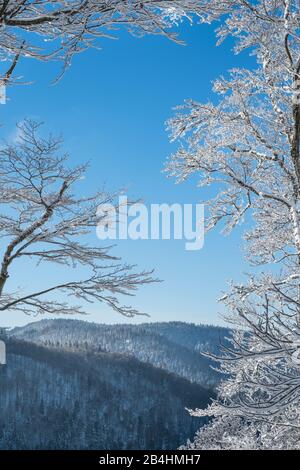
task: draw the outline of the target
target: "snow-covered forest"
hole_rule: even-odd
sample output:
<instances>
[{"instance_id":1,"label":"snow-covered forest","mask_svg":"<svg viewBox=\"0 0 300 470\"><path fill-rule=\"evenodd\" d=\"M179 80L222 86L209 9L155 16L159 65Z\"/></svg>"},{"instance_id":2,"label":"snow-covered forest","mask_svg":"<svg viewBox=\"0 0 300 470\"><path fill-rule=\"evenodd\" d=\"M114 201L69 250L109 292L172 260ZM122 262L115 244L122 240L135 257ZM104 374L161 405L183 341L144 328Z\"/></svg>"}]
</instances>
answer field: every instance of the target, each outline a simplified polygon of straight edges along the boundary
<instances>
[{"instance_id":1,"label":"snow-covered forest","mask_svg":"<svg viewBox=\"0 0 300 470\"><path fill-rule=\"evenodd\" d=\"M206 366L202 365L204 374L200 378L201 364L194 365L195 358L187 356L184 346L177 353L177 358L171 355L176 348L176 338L181 342L188 329L199 345L201 344L203 330L208 330L211 346L215 341L219 329L212 327L201 328L183 324L162 325L162 330L167 330L171 337L175 337L172 351L164 351L163 336L160 346L156 340L157 358L153 358L154 339L145 343L145 356L139 359L134 353L121 353L121 345L130 339L133 346L138 336L146 332L143 328L124 325L121 331L117 326L103 327L83 322L68 320L56 320L30 324L26 327L12 331L7 342L8 352L8 367L1 370L0 395L1 416L0 423L0 449L175 449L190 436L194 434L198 427L208 420L204 418L193 419L184 407L206 406L215 393L210 380L206 381ZM194 381L183 379L187 374L191 375L194 369L196 373ZM186 339L186 348L195 346ZM113 342L120 342L114 349Z\"/></svg>"},{"instance_id":2,"label":"snow-covered forest","mask_svg":"<svg viewBox=\"0 0 300 470\"><path fill-rule=\"evenodd\" d=\"M144 1L46 0L1 0L0 5L0 100L7 110L11 105L7 97L21 97L10 90L38 90L27 64L39 64L46 78L53 70L52 81L59 87L71 68L82 64L82 79L96 76L94 49L106 48L114 37L147 47L159 40L181 47L183 37L195 37L186 28L203 30L198 47L214 39L221 48L231 44L218 63L219 76L214 79L212 89L200 94L213 60L209 61L210 44L203 59L203 73L199 78L199 99L177 90L192 61L188 56L178 69L179 81L172 87L173 76L164 71L164 62L177 54L171 48L153 73L153 78L165 73L170 84L157 95L156 108L164 108L166 94L185 98L174 110L164 109L160 117L169 115L166 125L170 141L167 162L159 161L166 187L161 191L161 180L154 180L149 198L170 201L168 191L181 197L182 206L186 194L205 204L205 227L209 250L214 242L215 249L200 277L193 264L196 254L186 257L160 247L160 251L131 249L128 243L115 252L115 242L105 244L96 234L123 220L123 212L116 200L125 190L103 190L104 179L124 173L140 140L151 164L147 166L141 155L127 173L146 187L155 159L146 151L154 144L156 128L146 104L137 120L152 130L148 142L136 122L130 124L137 103L146 103L151 90L137 77L136 89L119 85L114 90L99 86L96 91L103 94L104 121L112 119L109 132L103 132L103 169L110 169L110 174L97 167L103 183L89 171L90 142L81 143L96 117L88 110L81 136L72 133L72 152L66 151L67 142L55 132L45 130L41 116L48 106L37 93L35 108L6 132L0 147L0 311L5 319L21 314L36 319L44 315L47 319L9 330L2 338L8 346L7 365L0 368L0 449L82 448L121 449L143 448L196 450L271 449L300 449L300 47L300 0L148 0ZM211 233L215 228L232 238L236 256L225 265L230 279L243 254L247 269L220 291L223 327L185 323L193 302L198 315L220 275L222 238ZM166 296L182 310L172 322L108 325L77 320L83 314L107 312L135 321L148 310L136 300L144 288L155 293L144 297L149 305L165 293L175 276L177 280ZM108 166L106 157L115 144L127 164ZM123 107L118 91L132 95L122 122L118 123ZM169 318L172 307L165 301L155 314ZM188 193L172 192L170 180L190 188ZM61 106L50 119L52 126L67 110ZM134 140L126 141L126 133L136 127ZM126 205L126 215L138 199L134 196ZM182 271L189 262L191 266L188 281ZM126 64L119 70L113 75L126 75ZM165 142L156 153L165 155ZM214 277L209 277L210 266L214 265ZM101 134L101 124L92 132ZM45 426L46 434L35 431ZM111 98L105 106L105 94ZM131 239L143 241L143 235ZM67 314L68 320L56 318Z\"/></svg>"},{"instance_id":3,"label":"snow-covered forest","mask_svg":"<svg viewBox=\"0 0 300 470\"><path fill-rule=\"evenodd\" d=\"M229 332L224 328L187 324L179 322L141 324L143 325L106 325L80 321L59 319L57 320L43 320L39 322L29 324L24 327L13 329L8 336L50 347L60 348L71 351L97 351L116 353L136 358L142 362L148 363L200 384L207 388L214 388L219 381L219 374L210 367L214 362L199 353L208 351L217 354L220 349L220 340L225 344Z\"/></svg>"}]
</instances>

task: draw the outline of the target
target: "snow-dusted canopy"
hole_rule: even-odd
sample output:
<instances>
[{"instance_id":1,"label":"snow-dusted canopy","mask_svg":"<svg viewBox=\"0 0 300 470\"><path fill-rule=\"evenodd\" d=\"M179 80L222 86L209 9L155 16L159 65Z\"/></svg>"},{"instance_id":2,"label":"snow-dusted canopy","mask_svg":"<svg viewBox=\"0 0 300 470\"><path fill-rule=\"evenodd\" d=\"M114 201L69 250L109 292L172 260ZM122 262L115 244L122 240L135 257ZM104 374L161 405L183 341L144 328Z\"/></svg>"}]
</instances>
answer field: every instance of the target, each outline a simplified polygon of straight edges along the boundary
<instances>
[{"instance_id":1,"label":"snow-dusted canopy","mask_svg":"<svg viewBox=\"0 0 300 470\"><path fill-rule=\"evenodd\" d=\"M208 229L220 224L228 232L250 215L251 225L245 234L250 263L261 267L259 273L255 271L246 285L233 285L232 291L223 297L228 309L227 318L237 330L232 340L232 349L224 348L224 356L220 359L222 371L231 377L221 385L219 399L207 410L199 410L195 414L236 417L294 429L299 433L300 378L300 189L300 0L242 0L222 2L212 1L202 2L211 6L211 15L204 15L206 20L225 15L218 30L218 36L221 41L228 35L234 36L236 52L248 48L255 56L258 64L252 69L234 69L214 82L214 90L218 95L214 102L201 103L191 100L185 103L168 123L172 139L179 143L178 149L167 164L167 171L179 181L187 180L190 175L199 175L199 186L211 186L211 199L206 202L208 209Z\"/></svg>"},{"instance_id":2,"label":"snow-dusted canopy","mask_svg":"<svg viewBox=\"0 0 300 470\"><path fill-rule=\"evenodd\" d=\"M103 302L119 313L128 316L132 316L138 313L135 309L120 302L120 296L131 296L140 285L153 281L149 272L136 273L130 265L123 264L110 253L110 247L92 246L89 242L89 234L102 224L107 224L107 212L97 211L108 204L114 206L115 194L99 191L89 195L79 196L75 187L84 177L88 165L83 165L72 168L68 167L67 155L62 152L60 139L52 136L44 137L39 123L27 120L18 125L18 136L15 142L8 142L0 148L0 234L2 249L0 268L0 312L20 311L29 314L48 313L52 314L85 313L85 308L90 304ZM58 265L64 268L61 282L50 276L37 286L32 281L26 290L20 288L13 290L10 280L11 271L15 264L22 260L27 263L28 273L42 264ZM76 300L77 304L70 305L70 299Z\"/></svg>"}]
</instances>

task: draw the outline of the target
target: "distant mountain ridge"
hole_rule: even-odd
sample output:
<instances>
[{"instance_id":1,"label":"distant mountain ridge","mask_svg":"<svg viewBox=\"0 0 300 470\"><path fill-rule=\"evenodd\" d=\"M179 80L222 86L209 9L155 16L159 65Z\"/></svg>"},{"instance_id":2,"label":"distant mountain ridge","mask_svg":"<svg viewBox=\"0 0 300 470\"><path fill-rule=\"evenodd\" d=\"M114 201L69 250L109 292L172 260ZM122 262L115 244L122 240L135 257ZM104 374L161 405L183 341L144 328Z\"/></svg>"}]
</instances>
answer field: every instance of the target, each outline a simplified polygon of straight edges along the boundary
<instances>
[{"instance_id":1,"label":"distant mountain ridge","mask_svg":"<svg viewBox=\"0 0 300 470\"><path fill-rule=\"evenodd\" d=\"M219 352L220 341L224 343L230 333L228 329L214 326L189 324L184 322L152 323L147 323L136 325L125 324L109 325L92 323L80 320L53 319L31 323L23 327L15 328L8 333L11 337L50 347L61 348L70 351L108 352L121 354L134 357L140 361L168 371L208 388L215 387L219 380L219 375L211 368L212 362L200 352L211 352L215 354Z\"/></svg>"}]
</instances>

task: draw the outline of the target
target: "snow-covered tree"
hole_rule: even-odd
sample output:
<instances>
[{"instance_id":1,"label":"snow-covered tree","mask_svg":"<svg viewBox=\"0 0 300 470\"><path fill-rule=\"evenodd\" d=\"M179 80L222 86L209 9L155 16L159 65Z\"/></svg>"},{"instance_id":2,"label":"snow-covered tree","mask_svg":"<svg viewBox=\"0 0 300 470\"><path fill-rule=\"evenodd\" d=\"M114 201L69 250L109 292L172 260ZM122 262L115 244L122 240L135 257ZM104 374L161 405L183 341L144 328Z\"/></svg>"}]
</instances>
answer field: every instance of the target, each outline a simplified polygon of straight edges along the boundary
<instances>
[{"instance_id":1,"label":"snow-covered tree","mask_svg":"<svg viewBox=\"0 0 300 470\"><path fill-rule=\"evenodd\" d=\"M133 295L138 286L153 281L149 272L135 273L130 265L124 265L109 253L109 248L91 245L89 236L99 224L107 223L109 217L97 208L109 204L114 205L115 195L102 191L89 195L78 195L79 190L77 186L84 177L87 165L68 168L67 155L63 153L60 140L52 136L44 137L37 123L27 120L18 126L18 135L15 141L1 146L0 151L0 200L2 209L0 216L0 234L2 241L0 275L0 312L21 311L28 314L48 313L52 314L85 313L83 305L98 302L106 303L116 311L127 316L132 316L138 313L134 308L121 304L119 297L123 295ZM28 291L20 289L12 292L10 282L10 275L15 264L23 260L28 273L35 271L41 263L60 265L63 270L58 283L55 275L49 271L49 275L37 289L31 281ZM78 305L69 305L70 298L74 298Z\"/></svg>"},{"instance_id":2,"label":"snow-covered tree","mask_svg":"<svg viewBox=\"0 0 300 470\"><path fill-rule=\"evenodd\" d=\"M0 60L6 64L9 60L8 70L2 74L2 82L7 83L12 79L12 75L19 58L30 57L45 61L56 59L62 59L65 67L69 65L74 55L90 47L97 47L100 38L113 38L118 27L124 27L129 33L139 36L148 34L163 35L173 40L178 40L173 29L184 17L191 21L193 15L201 15L203 2L194 0L148 0L142 1L126 0L3 0L0 3Z\"/></svg>"},{"instance_id":3,"label":"snow-covered tree","mask_svg":"<svg viewBox=\"0 0 300 470\"><path fill-rule=\"evenodd\" d=\"M299 433L293 428L273 425L259 421L247 421L243 418L228 416L223 416L213 420L210 424L202 427L196 434L193 442L189 441L187 445L180 448L193 450L197 449L208 450L285 450L299 449Z\"/></svg>"},{"instance_id":4,"label":"snow-covered tree","mask_svg":"<svg viewBox=\"0 0 300 470\"><path fill-rule=\"evenodd\" d=\"M251 70L235 68L226 78L222 77L215 82L214 89L220 97L216 102L203 104L189 100L169 122L172 139L180 141L179 149L168 161L167 171L179 181L184 181L192 174L199 174L200 185L215 188L217 193L207 204L209 214L207 228L211 228L220 223L225 232L229 232L249 214L252 226L245 234L248 261L256 267L254 276L250 276L246 285L233 285L231 293L223 297L228 309L228 319L236 331L232 339L232 349L225 348L220 369L230 377L221 384L219 398L207 411L197 410L196 414L236 418L253 423L263 423L278 429L288 429L299 436L300 424L300 361L299 357L300 335L300 223L299 219L300 195L300 5L298 0L222 1L205 1L211 13L203 16L208 21L219 17L222 21L218 33L220 41L230 34L236 38L236 51L250 48L257 59L257 67Z\"/></svg>"}]
</instances>

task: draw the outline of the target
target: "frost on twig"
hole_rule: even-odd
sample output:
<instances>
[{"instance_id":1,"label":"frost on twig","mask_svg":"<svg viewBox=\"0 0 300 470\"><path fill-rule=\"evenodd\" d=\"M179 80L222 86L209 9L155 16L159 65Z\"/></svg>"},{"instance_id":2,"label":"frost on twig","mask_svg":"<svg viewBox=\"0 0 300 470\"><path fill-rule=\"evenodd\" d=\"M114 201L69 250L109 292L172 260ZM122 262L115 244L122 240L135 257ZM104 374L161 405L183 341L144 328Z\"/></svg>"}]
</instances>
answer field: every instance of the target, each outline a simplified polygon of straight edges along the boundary
<instances>
[{"instance_id":1,"label":"frost on twig","mask_svg":"<svg viewBox=\"0 0 300 470\"><path fill-rule=\"evenodd\" d=\"M0 148L0 199L1 203L0 224L0 236L2 240L3 252L0 269L0 312L19 310L28 314L48 313L52 314L85 313L84 305L103 302L119 313L128 316L139 314L137 310L122 303L119 296L132 296L139 286L154 281L150 272L134 272L133 266L123 264L111 254L109 247L92 246L87 237L98 225L105 222L103 215L98 215L97 209L104 204L114 205L115 195L101 191L87 196L77 196L75 190L76 184L80 182L87 169L87 164L69 169L67 155L62 153L60 140L52 136L42 137L39 123L27 120L18 126L18 137L14 143L7 143ZM37 266L43 263L50 263L68 268L65 282L58 282L50 277L46 286L37 290L10 292L9 287L10 274L14 266L20 260L26 260L29 267L32 260ZM71 298L77 303L71 305Z\"/></svg>"}]
</instances>

